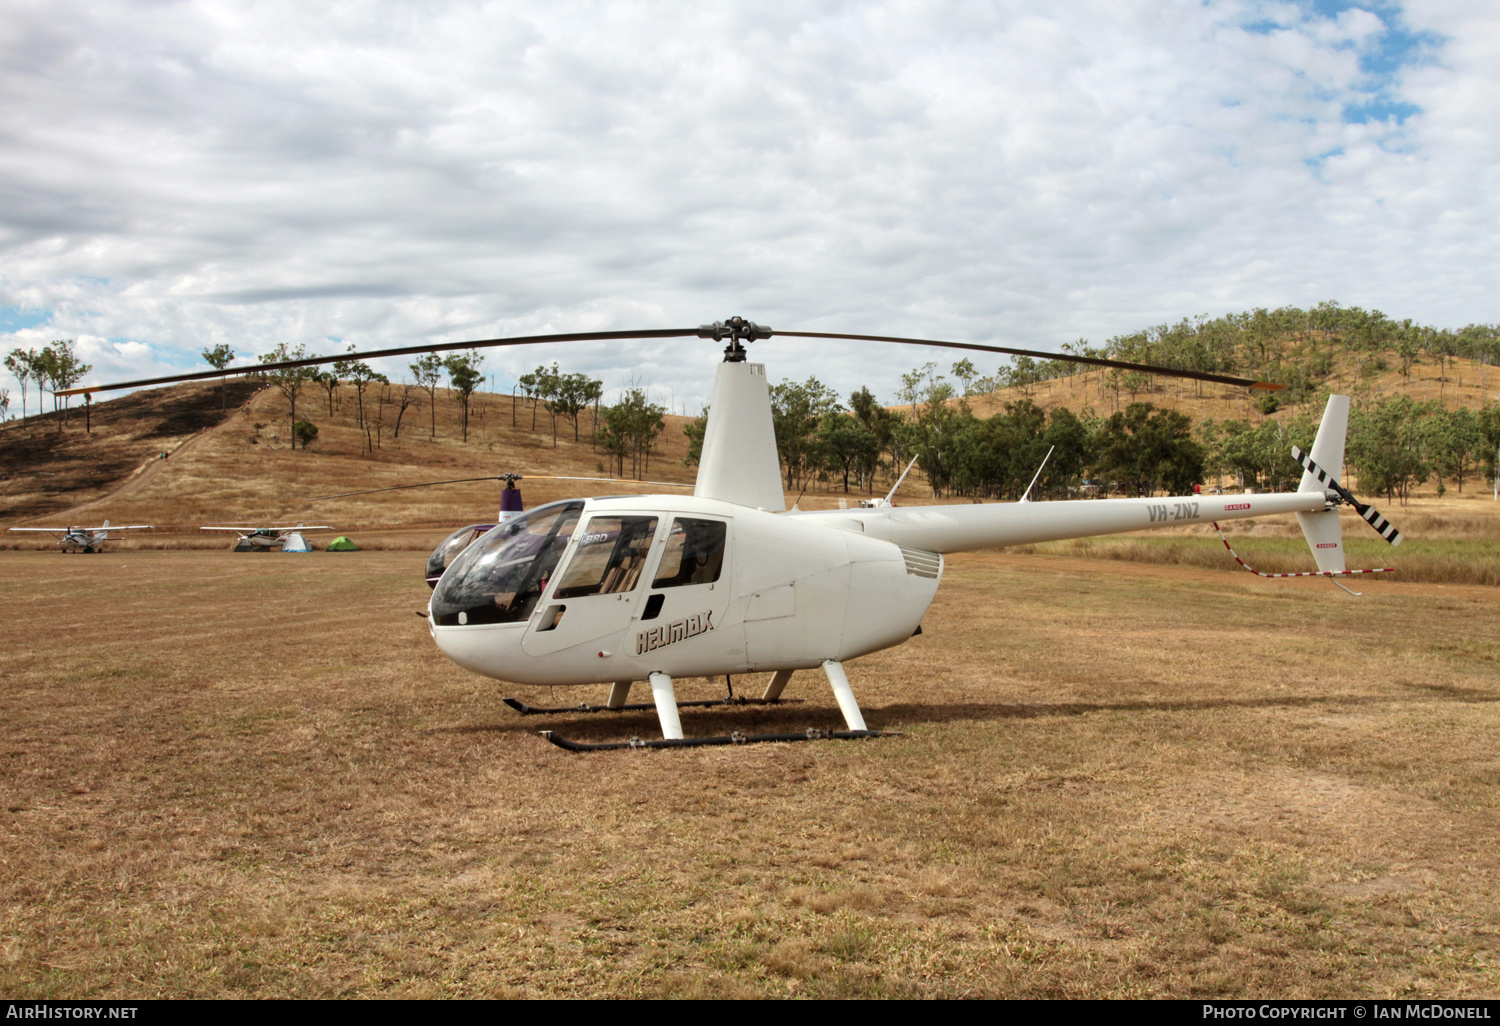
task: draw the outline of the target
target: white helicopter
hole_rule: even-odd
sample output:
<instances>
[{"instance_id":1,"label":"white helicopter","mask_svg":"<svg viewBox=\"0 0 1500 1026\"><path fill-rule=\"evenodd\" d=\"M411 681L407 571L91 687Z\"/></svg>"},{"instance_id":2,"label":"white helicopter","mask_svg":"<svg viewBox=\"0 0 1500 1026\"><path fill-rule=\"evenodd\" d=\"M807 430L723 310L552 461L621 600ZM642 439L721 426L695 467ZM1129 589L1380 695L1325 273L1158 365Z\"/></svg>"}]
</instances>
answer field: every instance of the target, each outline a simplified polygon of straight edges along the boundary
<instances>
[{"instance_id":1,"label":"white helicopter","mask_svg":"<svg viewBox=\"0 0 1500 1026\"><path fill-rule=\"evenodd\" d=\"M102 553L104 543L110 539L109 530L119 531L149 529L154 525L118 525L112 527L107 519L101 527L83 527L71 526L63 528L17 527L9 530L20 532L45 532L58 535L60 548L65 552Z\"/></svg>"},{"instance_id":2,"label":"white helicopter","mask_svg":"<svg viewBox=\"0 0 1500 1026\"><path fill-rule=\"evenodd\" d=\"M663 737L610 744L580 744L543 731L553 743L574 750L881 736L867 727L843 666L848 661L914 637L942 579L946 553L1295 512L1323 577L1362 572L1345 570L1338 507L1349 502L1394 545L1401 535L1372 509L1356 501L1326 469L1341 468L1349 398L1331 397L1310 456L1298 453L1306 469L1297 492L1268 494L896 507L886 498L872 507L810 512L785 509L765 366L748 362L744 342L771 337L772 330L738 317L693 329L539 336L388 350L367 357L501 345L588 339L697 336L729 342L717 372L694 493L581 498L550 503L513 517L471 544L443 571L428 608L429 631L440 651L466 669L505 681L533 685L611 685L605 706L578 709L627 709L633 683L648 681ZM771 671L761 702L777 702L795 671L821 668L845 719L847 731L684 738L673 679ZM968 343L785 331L775 335L897 342L1057 358L1050 354ZM1232 377L1083 357L1060 358L1272 390L1283 386ZM105 387L127 387L220 374L216 371ZM293 367L336 358L288 362Z\"/></svg>"},{"instance_id":3,"label":"white helicopter","mask_svg":"<svg viewBox=\"0 0 1500 1026\"><path fill-rule=\"evenodd\" d=\"M233 546L232 551L307 553L313 549L301 532L305 530L327 530L331 528L326 525L307 526L299 521L294 527L275 526L259 528L232 526L206 526L199 528L208 531L236 533L239 537Z\"/></svg>"}]
</instances>

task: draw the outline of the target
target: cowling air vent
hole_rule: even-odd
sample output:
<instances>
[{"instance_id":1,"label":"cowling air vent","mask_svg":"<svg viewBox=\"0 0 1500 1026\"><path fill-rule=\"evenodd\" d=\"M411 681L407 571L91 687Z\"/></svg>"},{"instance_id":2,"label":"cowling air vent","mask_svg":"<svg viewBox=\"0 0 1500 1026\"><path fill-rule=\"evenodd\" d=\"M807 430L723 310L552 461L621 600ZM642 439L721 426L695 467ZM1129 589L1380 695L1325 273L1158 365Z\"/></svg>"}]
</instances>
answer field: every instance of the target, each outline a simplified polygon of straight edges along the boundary
<instances>
[{"instance_id":1,"label":"cowling air vent","mask_svg":"<svg viewBox=\"0 0 1500 1026\"><path fill-rule=\"evenodd\" d=\"M900 550L903 557L908 574L931 579L939 578L942 568L942 555L926 551L901 547Z\"/></svg>"}]
</instances>

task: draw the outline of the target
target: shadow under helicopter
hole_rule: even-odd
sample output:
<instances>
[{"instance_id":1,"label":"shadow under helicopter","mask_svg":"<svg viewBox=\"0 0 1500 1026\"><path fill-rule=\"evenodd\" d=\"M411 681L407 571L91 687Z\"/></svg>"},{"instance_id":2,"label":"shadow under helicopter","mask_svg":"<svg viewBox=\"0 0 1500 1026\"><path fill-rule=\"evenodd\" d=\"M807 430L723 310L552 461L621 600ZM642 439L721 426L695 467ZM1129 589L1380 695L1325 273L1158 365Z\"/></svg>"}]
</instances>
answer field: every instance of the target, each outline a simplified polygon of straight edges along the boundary
<instances>
[{"instance_id":1,"label":"shadow under helicopter","mask_svg":"<svg viewBox=\"0 0 1500 1026\"><path fill-rule=\"evenodd\" d=\"M1172 699L1132 701L927 704L911 703L864 707L873 729L899 731L917 724L936 724L969 721L989 722L1081 716L1096 713L1163 712L1191 712L1224 709L1329 709L1391 705L1403 702L1481 704L1500 702L1500 694L1455 686L1406 683L1396 685L1422 693L1418 695L1329 695L1241 698ZM842 729L838 708L788 704L784 706L727 706L723 711L681 712L683 727L701 735L727 734L730 724L745 733L799 733L811 727L823 730ZM618 713L560 714L495 723L431 728L427 733L478 733L533 734L548 728L578 741L597 742L653 732L658 722L652 711Z\"/></svg>"}]
</instances>

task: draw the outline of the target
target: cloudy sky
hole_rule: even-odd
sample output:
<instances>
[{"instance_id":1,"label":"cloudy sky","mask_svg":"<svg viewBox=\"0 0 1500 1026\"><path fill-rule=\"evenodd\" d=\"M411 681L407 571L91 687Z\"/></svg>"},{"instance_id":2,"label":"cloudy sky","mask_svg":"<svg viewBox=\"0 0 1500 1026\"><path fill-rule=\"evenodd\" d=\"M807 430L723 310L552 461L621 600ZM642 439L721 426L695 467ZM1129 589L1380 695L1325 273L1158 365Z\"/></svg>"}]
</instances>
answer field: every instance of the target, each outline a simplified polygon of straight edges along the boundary
<instances>
[{"instance_id":1,"label":"cloudy sky","mask_svg":"<svg viewBox=\"0 0 1500 1026\"><path fill-rule=\"evenodd\" d=\"M322 352L543 332L689 326L738 314L782 328L908 334L1051 350L1187 316L1335 300L1445 327L1494 321L1500 174L1495 97L1500 93L1500 9L1492 3L1194 2L684 2L344 4L176 2L7 2L0 31L0 352L75 337L97 383L203 367L198 350L225 341L247 358L283 342ZM683 341L491 351L497 388L544 360L601 376L612 390L634 378L680 409L706 398L717 354L709 343ZM887 400L924 353L899 347L774 341L756 346L773 380L815 375L845 391L866 382Z\"/></svg>"}]
</instances>

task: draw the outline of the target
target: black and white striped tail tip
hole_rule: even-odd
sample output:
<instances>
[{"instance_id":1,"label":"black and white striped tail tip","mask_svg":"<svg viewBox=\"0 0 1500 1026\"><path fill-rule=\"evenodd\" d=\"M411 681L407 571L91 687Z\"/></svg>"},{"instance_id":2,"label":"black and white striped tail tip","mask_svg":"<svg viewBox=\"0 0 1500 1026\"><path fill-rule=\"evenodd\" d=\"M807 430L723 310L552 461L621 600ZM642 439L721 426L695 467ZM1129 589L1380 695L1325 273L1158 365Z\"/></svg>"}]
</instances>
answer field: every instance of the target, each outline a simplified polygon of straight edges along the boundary
<instances>
[{"instance_id":1,"label":"black and white striped tail tip","mask_svg":"<svg viewBox=\"0 0 1500 1026\"><path fill-rule=\"evenodd\" d=\"M1372 507L1366 506L1358 512L1392 547L1401 545L1403 537L1397 528Z\"/></svg>"},{"instance_id":2,"label":"black and white striped tail tip","mask_svg":"<svg viewBox=\"0 0 1500 1026\"><path fill-rule=\"evenodd\" d=\"M1293 446L1292 451L1293 457L1303 466L1305 470L1313 474L1320 484L1332 487L1338 487L1338 481L1317 464L1305 453L1299 447Z\"/></svg>"}]
</instances>

